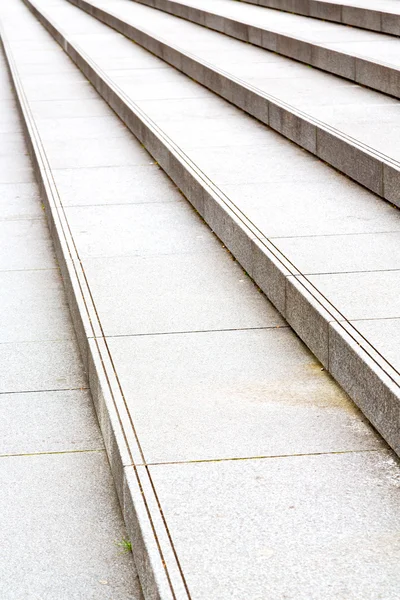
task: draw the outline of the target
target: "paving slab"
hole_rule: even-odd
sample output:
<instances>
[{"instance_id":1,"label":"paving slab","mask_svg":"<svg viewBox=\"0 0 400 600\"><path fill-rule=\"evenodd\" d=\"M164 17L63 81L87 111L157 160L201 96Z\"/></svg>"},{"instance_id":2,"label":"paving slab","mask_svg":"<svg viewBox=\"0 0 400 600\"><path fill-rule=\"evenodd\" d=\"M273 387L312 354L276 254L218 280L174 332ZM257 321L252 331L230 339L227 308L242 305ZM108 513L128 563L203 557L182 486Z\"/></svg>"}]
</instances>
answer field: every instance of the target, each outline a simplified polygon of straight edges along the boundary
<instances>
[{"instance_id":1,"label":"paving slab","mask_svg":"<svg viewBox=\"0 0 400 600\"><path fill-rule=\"evenodd\" d=\"M92 86L79 71L72 70L66 78L63 74L58 75L50 72L46 72L41 74L35 73L32 74L28 73L21 76L21 79L24 83L24 87L29 90L32 95L34 94L35 83L46 92L46 98L54 100L53 95L53 88L60 84L60 88L71 86L73 87L79 84L84 84L80 95L85 96L85 89ZM27 52L36 51L38 48L36 38L25 39L20 41L16 55L17 60L23 64L23 58ZM40 49L50 58L57 56L61 66L64 63L63 58L63 52L61 48L57 48L52 51L53 47L49 37ZM66 63L71 66L71 60Z\"/></svg>"},{"instance_id":2,"label":"paving slab","mask_svg":"<svg viewBox=\"0 0 400 600\"><path fill-rule=\"evenodd\" d=\"M67 137L70 139L90 139L113 138L124 137L125 133L125 128L121 123L116 123L114 117L86 117L80 117L55 119L46 118L41 127L42 136L44 140L62 140Z\"/></svg>"},{"instance_id":3,"label":"paving slab","mask_svg":"<svg viewBox=\"0 0 400 600\"><path fill-rule=\"evenodd\" d=\"M19 62L27 66L34 64L45 64L58 72L58 67L63 63L60 53L54 52L50 53L46 50L33 48L28 54L23 49L19 54ZM29 69L27 72L29 73Z\"/></svg>"},{"instance_id":4,"label":"paving slab","mask_svg":"<svg viewBox=\"0 0 400 600\"><path fill-rule=\"evenodd\" d=\"M400 331L400 318L396 319L379 319L356 321L352 322L356 328L374 347L399 373L400 371L400 357L399 353Z\"/></svg>"},{"instance_id":5,"label":"paving slab","mask_svg":"<svg viewBox=\"0 0 400 600\"><path fill-rule=\"evenodd\" d=\"M73 99L77 93L82 94L84 98L96 98L96 92L90 83L86 81L77 81L65 82L62 75L49 79L47 76L43 78L43 82L38 81L39 76L35 75L33 79L29 76L24 84L31 94L33 99L39 101L45 98L49 100L62 100ZM49 55L45 51L43 55Z\"/></svg>"},{"instance_id":6,"label":"paving slab","mask_svg":"<svg viewBox=\"0 0 400 600\"><path fill-rule=\"evenodd\" d=\"M25 63L20 65L19 69L20 75L28 75L48 73L50 74L50 72L55 75L58 75L62 73L69 73L73 71L74 67L71 60L71 63L63 63L61 64L58 62L49 66L46 62L38 63ZM65 100L65 102L69 102L69 100ZM42 102L39 99L38 103ZM59 102L63 102L62 100Z\"/></svg>"},{"instance_id":7,"label":"paving slab","mask_svg":"<svg viewBox=\"0 0 400 600\"><path fill-rule=\"evenodd\" d=\"M88 206L134 204L138 203L182 202L183 198L177 191L176 187L156 164L140 166L132 166L100 167L53 170L53 175L58 189L63 201L63 206Z\"/></svg>"},{"instance_id":8,"label":"paving slab","mask_svg":"<svg viewBox=\"0 0 400 600\"><path fill-rule=\"evenodd\" d=\"M17 56L23 56L23 52L27 49L34 50L51 51L52 46L50 39L40 38L33 36L29 36L29 39L25 40L21 40L18 46ZM60 48L56 48L52 56L61 56ZM75 74L74 78L79 78L79 74Z\"/></svg>"},{"instance_id":9,"label":"paving slab","mask_svg":"<svg viewBox=\"0 0 400 600\"><path fill-rule=\"evenodd\" d=\"M95 139L97 138L87 138L79 140L78 148L73 140L63 139L52 141L45 145L48 153L48 158L51 168L56 169L64 168L64 169L108 166L106 167L130 165L144 165L155 164L146 151L139 147L132 146L129 139L125 133L125 137ZM104 142L101 146L99 142ZM107 152L104 151L106 146Z\"/></svg>"},{"instance_id":10,"label":"paving slab","mask_svg":"<svg viewBox=\"0 0 400 600\"><path fill-rule=\"evenodd\" d=\"M27 454L50 453L73 451L97 450L102 449L104 445L102 436L98 426L91 396L89 391L71 390L69 391L33 392L6 394L0 394L0 416L2 432L0 446L0 455L6 456Z\"/></svg>"},{"instance_id":11,"label":"paving slab","mask_svg":"<svg viewBox=\"0 0 400 600\"><path fill-rule=\"evenodd\" d=\"M219 245L216 239L210 234L209 229L202 219L193 215L193 210L187 203L177 202L160 203L126 204L111 206L68 207L65 211L74 230L74 235L81 257L143 256L179 254L186 253L213 252Z\"/></svg>"},{"instance_id":12,"label":"paving slab","mask_svg":"<svg viewBox=\"0 0 400 600\"><path fill-rule=\"evenodd\" d=\"M338 128L346 128L347 133L354 139L362 139L363 143L370 148L374 148L383 155L387 156L396 161L400 161L400 149L398 144L400 111L398 110L393 114L382 117L380 116L386 112L386 108L376 107L379 112L379 116L374 124L374 118L372 113L369 126L364 127L363 120L366 119L359 114L353 119L351 114L346 115L345 120L341 122L337 116L338 123L334 125ZM323 108L331 112L333 108L331 104ZM359 111L359 107L352 108L350 112ZM400 106L394 108L400 109Z\"/></svg>"},{"instance_id":13,"label":"paving slab","mask_svg":"<svg viewBox=\"0 0 400 600\"><path fill-rule=\"evenodd\" d=\"M49 342L24 342L4 343L0 344L0 356L2 367L2 376L0 384L0 394L14 392L58 390L87 388L87 385L75 339Z\"/></svg>"},{"instance_id":14,"label":"paving slab","mask_svg":"<svg viewBox=\"0 0 400 600\"><path fill-rule=\"evenodd\" d=\"M2 103L6 102L7 103L14 100L13 92L12 91L8 86L4 85L1 90L0 93L0 102ZM7 130L10 131L12 130L12 126L10 122ZM15 115L15 121L19 120L18 119L17 115Z\"/></svg>"},{"instance_id":15,"label":"paving slab","mask_svg":"<svg viewBox=\"0 0 400 600\"><path fill-rule=\"evenodd\" d=\"M307 73L302 73L302 77L270 77L261 70L257 77L253 76L248 80L254 85L281 99L288 104L307 111L311 107L325 107L338 106L344 108L349 105L359 105L367 108L380 106L381 112L385 113L385 105L390 109L398 104L395 99L390 98L371 90L367 90L359 86L349 83L338 77L333 77L326 74L320 74L317 70L308 68ZM325 87L330 90L327 96ZM286 65L279 66L285 69ZM314 114L310 111L312 117Z\"/></svg>"},{"instance_id":16,"label":"paving slab","mask_svg":"<svg viewBox=\"0 0 400 600\"><path fill-rule=\"evenodd\" d=\"M314 182L328 179L334 176L327 166L317 159L306 155L303 151L271 131L266 130L264 143L240 147L232 145L221 148L215 147L209 148L193 148L190 153L191 159L219 185L230 184L273 182L279 182L290 177L299 185L305 182Z\"/></svg>"},{"instance_id":17,"label":"paving slab","mask_svg":"<svg viewBox=\"0 0 400 600\"><path fill-rule=\"evenodd\" d=\"M92 99L81 100L69 99L71 100L49 101L47 100L32 102L30 104L32 112L37 120L73 118L90 117L106 117L110 115L111 110L100 98L90 98ZM70 61L68 72L75 70L76 66ZM42 68L48 70L44 64Z\"/></svg>"},{"instance_id":18,"label":"paving slab","mask_svg":"<svg viewBox=\"0 0 400 600\"><path fill-rule=\"evenodd\" d=\"M44 219L44 212L41 205L40 196L35 186L30 183L16 183L14 184L0 184L0 220L35 219Z\"/></svg>"},{"instance_id":19,"label":"paving slab","mask_svg":"<svg viewBox=\"0 0 400 600\"><path fill-rule=\"evenodd\" d=\"M44 270L0 271L0 302L2 309L0 316L0 343L12 342L53 341L57 340L74 339L75 336L61 277L57 269Z\"/></svg>"},{"instance_id":20,"label":"paving slab","mask_svg":"<svg viewBox=\"0 0 400 600\"><path fill-rule=\"evenodd\" d=\"M350 321L364 319L376 319L395 318L400 316L400 298L398 293L400 282L400 269L391 271L384 271L349 273L341 273L314 275L309 275L308 278L333 305L339 307L343 315Z\"/></svg>"},{"instance_id":21,"label":"paving slab","mask_svg":"<svg viewBox=\"0 0 400 600\"><path fill-rule=\"evenodd\" d=\"M134 80L138 95L142 96L143 93L142 88L146 88L155 84L162 86L162 91L169 87L168 84L183 84L185 91L192 89L198 90L197 85L192 85L185 75L176 70L171 70L165 64L163 68L151 68L145 69L143 68L136 72ZM132 72L124 70L119 71L113 70L113 77L118 84L127 85L132 82ZM84 35L85 44L88 43L87 39L89 36L89 44L92 49L93 45L90 42L90 36ZM98 46L97 53L103 48L103 40ZM123 38L121 41L121 51L123 47Z\"/></svg>"},{"instance_id":22,"label":"paving slab","mask_svg":"<svg viewBox=\"0 0 400 600\"><path fill-rule=\"evenodd\" d=\"M195 254L174 254L159 256L99 259L85 259L85 269L98 313L102 322L105 335L125 335L225 329L253 328L283 325L284 321L274 308L254 286L240 267L225 250L219 252Z\"/></svg>"},{"instance_id":23,"label":"paving slab","mask_svg":"<svg viewBox=\"0 0 400 600\"><path fill-rule=\"evenodd\" d=\"M181 98L181 93L176 86L176 82L169 82L165 83L161 86L157 81L140 85L132 84L130 78L125 79L119 79L119 84L125 88L128 92L130 91L134 92L137 99L158 99L162 100L178 98ZM196 86L195 82L187 81L182 81L181 84L184 90L185 96L189 98L201 98L207 96L206 91Z\"/></svg>"},{"instance_id":24,"label":"paving slab","mask_svg":"<svg viewBox=\"0 0 400 600\"><path fill-rule=\"evenodd\" d=\"M190 98L168 99L163 102L156 100L141 100L140 105L145 111L151 113L154 118L165 126L166 122L171 121L181 123L185 122L195 124L203 121L204 118L227 118L231 116L237 115L237 108L227 103L222 99L215 95L210 95L206 98ZM132 70L131 75L135 78L137 70ZM101 57L102 64L103 66L103 57Z\"/></svg>"},{"instance_id":25,"label":"paving slab","mask_svg":"<svg viewBox=\"0 0 400 600\"><path fill-rule=\"evenodd\" d=\"M0 156L0 184L15 183L26 183L34 181L34 174L27 157L20 154L18 156L5 154Z\"/></svg>"},{"instance_id":26,"label":"paving slab","mask_svg":"<svg viewBox=\"0 0 400 600\"><path fill-rule=\"evenodd\" d=\"M39 597L45 600L56 598L87 599L97 599L138 600L141 596L137 579L132 574L132 557L117 545L126 535L108 465L104 452L64 453L53 455L10 457L0 459L1 496L2 536L0 591L2 598L9 600Z\"/></svg>"},{"instance_id":27,"label":"paving slab","mask_svg":"<svg viewBox=\"0 0 400 600\"><path fill-rule=\"evenodd\" d=\"M45 269L54 268L54 253L49 232L44 221L40 219L27 219L29 220L0 221L0 270Z\"/></svg>"},{"instance_id":28,"label":"paving slab","mask_svg":"<svg viewBox=\"0 0 400 600\"><path fill-rule=\"evenodd\" d=\"M400 226L400 216L397 208L387 203L382 203L380 199L350 180L339 174L335 177L329 178L324 177L319 181L303 181L297 186L288 181L255 183L248 182L240 184L225 184L223 190L233 202L240 207L252 221L256 222L265 235L272 237L287 236L300 236L348 234L398 231ZM284 210L285 219L281 218Z\"/></svg>"},{"instance_id":29,"label":"paving slab","mask_svg":"<svg viewBox=\"0 0 400 600\"><path fill-rule=\"evenodd\" d=\"M360 416L359 412L323 369L321 365L287 327L256 330L196 333L162 336L144 336L111 338L107 340L129 409L135 420L135 428L147 463L212 460L235 458L319 453L381 448L381 441Z\"/></svg>"},{"instance_id":30,"label":"paving slab","mask_svg":"<svg viewBox=\"0 0 400 600\"><path fill-rule=\"evenodd\" d=\"M221 116L216 123L212 131L205 130L201 120L197 124L193 122L188 130L187 121L168 121L165 125L160 118L160 123L163 128L176 142L179 146L183 146L186 149L203 147L208 149L214 147L223 147L230 146L233 142L242 146L251 146L265 143L265 127L249 117L247 121L244 115L244 119L239 124L235 116L233 118Z\"/></svg>"},{"instance_id":31,"label":"paving slab","mask_svg":"<svg viewBox=\"0 0 400 600\"><path fill-rule=\"evenodd\" d=\"M0 131L5 140L18 137L23 136L21 119L16 108L15 98L13 95L10 85L10 80L7 71L7 67L3 57L1 57L0 66ZM24 148L22 153L26 153L26 148ZM29 166L29 161L28 164L24 166ZM15 162L18 163L17 159Z\"/></svg>"},{"instance_id":32,"label":"paving slab","mask_svg":"<svg viewBox=\"0 0 400 600\"><path fill-rule=\"evenodd\" d=\"M2 143L0 151L0 156L12 156L16 158L16 162L18 162L18 158L20 155L27 154L25 143L22 132L10 132L2 134Z\"/></svg>"},{"instance_id":33,"label":"paving slab","mask_svg":"<svg viewBox=\"0 0 400 600\"><path fill-rule=\"evenodd\" d=\"M303 274L353 272L365 271L396 270L400 269L400 258L398 251L400 244L400 232L361 234L354 235L328 236L318 235L311 237L272 238L275 244L286 256L296 256L296 264Z\"/></svg>"},{"instance_id":34,"label":"paving slab","mask_svg":"<svg viewBox=\"0 0 400 600\"><path fill-rule=\"evenodd\" d=\"M400 524L398 502L399 477L397 464L388 454L377 452L313 456L246 461L225 461L205 463L150 466L150 471L164 515L172 532L175 549L180 557L188 586L195 598L244 598L263 598L318 599L322 597L375 599L396 597L399 579L397 566L400 549L398 542Z\"/></svg>"},{"instance_id":35,"label":"paving slab","mask_svg":"<svg viewBox=\"0 0 400 600\"><path fill-rule=\"evenodd\" d=\"M103 64L105 69L110 72L116 70L127 69L131 70L132 69L136 70L141 69L155 68L157 69L165 67L165 63L161 60L154 57L149 57L147 51L140 48L137 49L141 52L141 60L139 61L135 58L131 56L126 56L125 52L112 44L106 57ZM105 55L101 48L97 48L97 53L94 49L94 55Z\"/></svg>"},{"instance_id":36,"label":"paving slab","mask_svg":"<svg viewBox=\"0 0 400 600\"><path fill-rule=\"evenodd\" d=\"M18 165L20 155L21 156L26 155L27 157L28 153L22 131L10 131L2 135L2 146L0 152L0 156L16 155L15 161ZM23 157L21 161L23 161Z\"/></svg>"}]
</instances>

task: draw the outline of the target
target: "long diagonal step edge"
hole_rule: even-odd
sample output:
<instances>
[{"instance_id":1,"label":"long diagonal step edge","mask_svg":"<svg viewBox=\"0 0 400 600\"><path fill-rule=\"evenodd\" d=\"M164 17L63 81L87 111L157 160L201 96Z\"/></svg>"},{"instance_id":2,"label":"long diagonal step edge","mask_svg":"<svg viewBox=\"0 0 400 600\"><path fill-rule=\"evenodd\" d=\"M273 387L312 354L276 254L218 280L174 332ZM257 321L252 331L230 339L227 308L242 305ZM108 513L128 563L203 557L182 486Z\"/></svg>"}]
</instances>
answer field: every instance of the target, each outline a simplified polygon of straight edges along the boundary
<instances>
[{"instance_id":1,"label":"long diagonal step edge","mask_svg":"<svg viewBox=\"0 0 400 600\"><path fill-rule=\"evenodd\" d=\"M352 4L351 2L333 3L326 0L240 0L247 3L297 14L309 17L353 26L383 33L400 36L400 8L397 2L392 0L390 4L387 2L385 9L373 8L367 0L361 3Z\"/></svg>"},{"instance_id":2,"label":"long diagonal step edge","mask_svg":"<svg viewBox=\"0 0 400 600\"><path fill-rule=\"evenodd\" d=\"M143 29L125 22L111 11L100 8L85 0L68 0L73 4L143 47L214 92L329 164L388 201L400 207L400 163L336 129L315 119L311 116L236 77L164 40L151 34ZM39 13L34 3L29 0L27 4L34 13Z\"/></svg>"},{"instance_id":3,"label":"long diagonal step edge","mask_svg":"<svg viewBox=\"0 0 400 600\"><path fill-rule=\"evenodd\" d=\"M257 19L253 19L252 24L226 16L220 11L213 12L203 9L200 4L193 5L171 0L130 0L185 19L197 24L213 29L226 35L311 65L320 69L394 96L400 98L400 69L394 65L377 60L372 60L368 57L330 47L298 35L284 33L275 29L257 26ZM349 28L344 25L337 25L338 28ZM229 3L236 4L231 0L224 0ZM394 43L399 44L399 40L393 40ZM256 9L263 10L262 6Z\"/></svg>"}]
</instances>

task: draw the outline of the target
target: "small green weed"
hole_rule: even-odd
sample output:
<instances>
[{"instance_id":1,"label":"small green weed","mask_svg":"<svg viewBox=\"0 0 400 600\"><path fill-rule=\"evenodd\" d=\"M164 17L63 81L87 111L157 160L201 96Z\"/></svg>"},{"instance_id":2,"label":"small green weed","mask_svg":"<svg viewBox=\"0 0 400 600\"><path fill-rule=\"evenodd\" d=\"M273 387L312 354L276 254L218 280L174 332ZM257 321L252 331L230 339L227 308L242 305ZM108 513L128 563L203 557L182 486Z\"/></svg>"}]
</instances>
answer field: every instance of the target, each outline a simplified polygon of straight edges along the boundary
<instances>
[{"instance_id":1,"label":"small green weed","mask_svg":"<svg viewBox=\"0 0 400 600\"><path fill-rule=\"evenodd\" d=\"M122 549L122 552L132 552L132 545L130 541L130 540L124 538L120 541L116 541L115 544L117 546Z\"/></svg>"}]
</instances>

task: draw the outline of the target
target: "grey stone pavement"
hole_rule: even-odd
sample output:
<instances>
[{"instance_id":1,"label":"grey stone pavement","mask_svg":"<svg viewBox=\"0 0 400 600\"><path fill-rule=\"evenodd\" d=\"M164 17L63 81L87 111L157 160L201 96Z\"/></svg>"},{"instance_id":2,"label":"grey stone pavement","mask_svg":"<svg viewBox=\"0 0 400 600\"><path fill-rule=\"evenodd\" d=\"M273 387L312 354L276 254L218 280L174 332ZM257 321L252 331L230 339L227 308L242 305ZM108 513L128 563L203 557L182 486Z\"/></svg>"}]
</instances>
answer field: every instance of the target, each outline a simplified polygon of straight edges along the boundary
<instances>
[{"instance_id":1,"label":"grey stone pavement","mask_svg":"<svg viewBox=\"0 0 400 600\"><path fill-rule=\"evenodd\" d=\"M400 31L400 8L397 0L380 0L376 4L368 0L303 0L300 2L293 2L293 0L242 0L245 2L266 7L273 8L315 18L342 23L362 28L383 32L395 35L399 35Z\"/></svg>"},{"instance_id":2,"label":"grey stone pavement","mask_svg":"<svg viewBox=\"0 0 400 600\"><path fill-rule=\"evenodd\" d=\"M0 61L0 367L0 597L4 600L81 600L138 600L142 597L131 554L124 552L119 544L127 537L85 374L81 362L61 278L24 139L3 55Z\"/></svg>"},{"instance_id":3,"label":"grey stone pavement","mask_svg":"<svg viewBox=\"0 0 400 600\"><path fill-rule=\"evenodd\" d=\"M174 0L177 5L183 5L206 11L219 16L223 16L238 22L248 24L272 33L284 35L302 42L307 42L321 48L342 52L347 55L380 61L388 65L400 66L399 49L400 41L394 37L357 28L316 19L312 19L299 15L271 9L261 6L255 6L232 0ZM291 55L290 44L280 46L278 43L277 52ZM237 26L235 35L233 28L233 35L241 38L242 31ZM152 2L155 0L137 0L145 3ZM302 60L301 52L298 53L298 60ZM324 69L322 55L319 59ZM209 26L213 27L211 18ZM231 34L227 28L226 32ZM299 51L302 46L298 46Z\"/></svg>"},{"instance_id":4,"label":"grey stone pavement","mask_svg":"<svg viewBox=\"0 0 400 600\"><path fill-rule=\"evenodd\" d=\"M0 8L0 19L40 138L101 326L101 334L88 342L106 346L127 413L126 438L134 434L141 453L135 464L121 461L128 488L137 477L153 519L155 544L145 540L147 556L141 558L133 538L134 559L148 564L140 572L145 597L168 599L388 599L398 598L400 545L399 466L397 458L196 213L140 143L130 133L26 7L18 0ZM43 582L37 598L137 598L138 591L130 555L120 555L113 542L125 536L107 464L84 378L29 161L25 155L9 84L4 83L1 118L13 158L2 156L4 189L8 178L23 189L15 207L22 219L1 221L12 240L11 251L3 252L5 284L19 300L20 311L10 307L1 359L6 366L2 386L6 417L6 452L20 456L4 457L4 483L3 508L7 554L2 563L2 598L20 598L13 591L16 578L30 590L38 579ZM389 316L393 332L400 318L396 284L400 224L398 211L65 1L43 0L35 3L56 21L186 153L219 187L245 210L288 256L295 255L300 268L334 300L396 365L395 344L386 336ZM170 583L158 596L147 575L168 544L162 566ZM157 533L156 513L167 534L167 543ZM29 409L29 442L22 427ZM355 294L363 285L368 291L368 300ZM1 201L10 216L9 202L2 192Z\"/></svg>"},{"instance_id":5,"label":"grey stone pavement","mask_svg":"<svg viewBox=\"0 0 400 600\"><path fill-rule=\"evenodd\" d=\"M76 5L105 10L111 25L161 58L165 57L172 65L253 116L369 189L400 207L400 191L399 100L390 96L399 94L399 75L395 72L389 72L374 59L371 64L359 68L353 65L342 72L341 67L343 60L337 53L327 60L329 65L337 64L338 70L332 72L348 77L350 81L312 67L311 55L305 64L246 43L248 39L257 45L257 35L250 32L240 35L240 26L236 39L186 20L129 0L116 0L112 2L101 0L70 0ZM228 0L221 5L198 3L199 9L164 0L156 4L166 11L171 10L189 19L194 18L200 23L205 21L210 28L221 21L220 30L224 31L223 23L228 24L231 5L238 6L244 15L256 8ZM208 16L207 7L213 10L221 6L221 17ZM379 92L355 83L354 79L372 88L378 81L382 84ZM362 73L372 76L373 81L363 80ZM388 43L400 44L399 40L390 37ZM366 33L386 40L388 36ZM295 48L295 58L302 54ZM361 30L344 28L356 33ZM262 15L266 9L258 8Z\"/></svg>"},{"instance_id":6,"label":"grey stone pavement","mask_svg":"<svg viewBox=\"0 0 400 600\"><path fill-rule=\"evenodd\" d=\"M250 221L297 270L299 280L304 281L336 311L338 321L348 324L360 337L360 343L372 348L398 386L400 367L397 346L400 328L399 280L400 222L398 210L348 179L158 59L68 3L60 0L41 0L35 3L61 23L70 36L103 70L110 79L153 121ZM72 223L77 226L76 239L87 262L87 273L93 272L98 290L96 302L109 311L104 326L106 334L121 333L113 324L118 318L110 309L115 300L108 290L115 270L105 266L108 282L103 286L96 267L105 254L114 255L114 264L120 268L120 256L141 253L139 242L150 252L153 242L169 253L182 237L163 228L156 229L156 239L141 234L136 242L132 241L129 211L134 211L144 224L147 218L138 207L125 207L117 211L109 208L71 207L66 210ZM60 166L75 166L81 157L67 149L63 157L59 152L66 144L49 139L46 150L60 191L69 195L70 178ZM309 324L298 331L325 365L328 361L329 350L325 324L321 326L310 317ZM293 325L301 312L295 296L286 295L286 315ZM145 314L126 317L126 304L121 302L124 326L130 321L151 323ZM115 0L109 4L115 12L123 5L127 11L136 3ZM162 224L173 207L168 204L155 218ZM81 78L85 94L95 93L79 74ZM85 143L87 150L99 145L89 138ZM94 158L85 151L88 166L95 166ZM112 218L118 233L114 235L108 230ZM88 226L83 229L78 226L85 218ZM137 5L146 15L151 9ZM77 177L86 178L86 172L80 170ZM153 10L153 15L169 16ZM386 335L390 320L391 336ZM125 281L121 292L129 288ZM147 332L155 331L147 324Z\"/></svg>"},{"instance_id":7,"label":"grey stone pavement","mask_svg":"<svg viewBox=\"0 0 400 600\"><path fill-rule=\"evenodd\" d=\"M142 4L156 8L216 30L234 38L253 44L312 66L392 95L399 98L399 39L381 32L368 31L352 26L369 22L370 13L364 10L359 16L353 15L351 26L325 21L322 14L320 20L258 6L250 5L232 0L177 0L135 0ZM384 30L389 25L390 30L399 36L400 29L395 15L385 19L378 12L379 30L382 22L386 20Z\"/></svg>"}]
</instances>

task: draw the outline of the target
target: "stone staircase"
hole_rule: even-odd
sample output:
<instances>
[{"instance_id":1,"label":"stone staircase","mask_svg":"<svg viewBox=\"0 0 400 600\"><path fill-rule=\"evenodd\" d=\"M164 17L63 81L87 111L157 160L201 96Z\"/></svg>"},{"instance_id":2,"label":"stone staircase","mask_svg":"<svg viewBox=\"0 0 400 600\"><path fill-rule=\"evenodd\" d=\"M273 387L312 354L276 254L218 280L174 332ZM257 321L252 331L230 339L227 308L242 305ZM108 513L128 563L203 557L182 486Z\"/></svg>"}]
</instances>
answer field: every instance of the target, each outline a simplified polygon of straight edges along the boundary
<instances>
[{"instance_id":1,"label":"stone staircase","mask_svg":"<svg viewBox=\"0 0 400 600\"><path fill-rule=\"evenodd\" d=\"M396 0L381 0L373 4L367 0L361 0L349 1L344 4L336 0L332 1L320 0L245 0L249 3L315 18L326 20L393 35L400 35L400 23L399 19L400 11L399 6Z\"/></svg>"},{"instance_id":2,"label":"stone staircase","mask_svg":"<svg viewBox=\"0 0 400 600\"><path fill-rule=\"evenodd\" d=\"M0 9L1 38L62 273L80 347L145 598L176 599L395 598L399 585L398 569L400 516L397 498L399 438L400 332L400 135L400 40L377 30L397 34L394 1L375 8L314 1L305 3L261 2L271 8L230 0L151 1L111 0L18 0ZM347 26L356 18L364 29Z\"/></svg>"}]
</instances>

